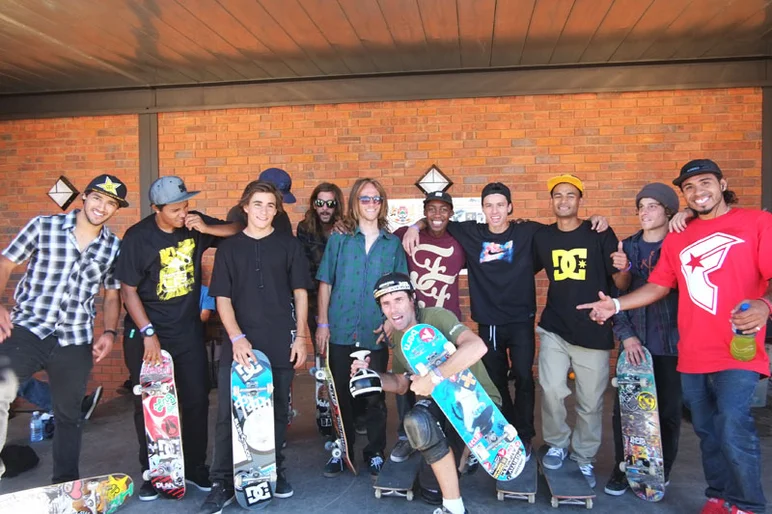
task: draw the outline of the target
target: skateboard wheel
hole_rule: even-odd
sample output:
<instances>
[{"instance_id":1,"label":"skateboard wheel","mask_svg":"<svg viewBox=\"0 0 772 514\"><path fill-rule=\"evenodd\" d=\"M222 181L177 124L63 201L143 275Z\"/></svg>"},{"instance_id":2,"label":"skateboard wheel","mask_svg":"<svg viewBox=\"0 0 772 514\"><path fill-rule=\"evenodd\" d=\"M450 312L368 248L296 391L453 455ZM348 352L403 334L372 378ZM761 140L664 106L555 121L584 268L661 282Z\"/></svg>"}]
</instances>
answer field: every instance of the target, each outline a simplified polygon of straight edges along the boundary
<instances>
[{"instance_id":1,"label":"skateboard wheel","mask_svg":"<svg viewBox=\"0 0 772 514\"><path fill-rule=\"evenodd\" d=\"M617 377L613 377L611 380L611 383L612 387L617 388L619 385Z\"/></svg>"},{"instance_id":2,"label":"skateboard wheel","mask_svg":"<svg viewBox=\"0 0 772 514\"><path fill-rule=\"evenodd\" d=\"M332 457L338 459L342 457L342 451L338 448L336 448L332 450Z\"/></svg>"},{"instance_id":3,"label":"skateboard wheel","mask_svg":"<svg viewBox=\"0 0 772 514\"><path fill-rule=\"evenodd\" d=\"M325 372L322 370L317 370L314 375L316 380L320 381L324 381L325 379Z\"/></svg>"},{"instance_id":4,"label":"skateboard wheel","mask_svg":"<svg viewBox=\"0 0 772 514\"><path fill-rule=\"evenodd\" d=\"M586 508L588 509L592 509L593 505L593 501L591 498L586 500Z\"/></svg>"},{"instance_id":5,"label":"skateboard wheel","mask_svg":"<svg viewBox=\"0 0 772 514\"><path fill-rule=\"evenodd\" d=\"M559 504L559 502L557 498L553 497L551 499L551 505L553 508L557 508Z\"/></svg>"},{"instance_id":6,"label":"skateboard wheel","mask_svg":"<svg viewBox=\"0 0 772 514\"><path fill-rule=\"evenodd\" d=\"M140 384L133 386L132 390L134 395L140 396L142 392Z\"/></svg>"},{"instance_id":7,"label":"skateboard wheel","mask_svg":"<svg viewBox=\"0 0 772 514\"><path fill-rule=\"evenodd\" d=\"M648 387L649 383L647 378L643 378L641 379L640 380L640 386L643 387Z\"/></svg>"},{"instance_id":8,"label":"skateboard wheel","mask_svg":"<svg viewBox=\"0 0 772 514\"><path fill-rule=\"evenodd\" d=\"M500 491L497 492L497 497L498 501L504 501L504 493Z\"/></svg>"},{"instance_id":9,"label":"skateboard wheel","mask_svg":"<svg viewBox=\"0 0 772 514\"><path fill-rule=\"evenodd\" d=\"M380 489L375 489L374 494L376 498L376 499L380 499L382 497L382 493Z\"/></svg>"},{"instance_id":10,"label":"skateboard wheel","mask_svg":"<svg viewBox=\"0 0 772 514\"><path fill-rule=\"evenodd\" d=\"M149 470L145 470L142 474L143 480L148 481L150 480L151 476L150 477L150 472Z\"/></svg>"},{"instance_id":11,"label":"skateboard wheel","mask_svg":"<svg viewBox=\"0 0 772 514\"><path fill-rule=\"evenodd\" d=\"M415 367L419 375L423 376L427 375L429 370L428 369L425 364L421 363L417 363Z\"/></svg>"},{"instance_id":12,"label":"skateboard wheel","mask_svg":"<svg viewBox=\"0 0 772 514\"><path fill-rule=\"evenodd\" d=\"M536 499L535 495L529 495L528 498L528 503L533 504L535 503Z\"/></svg>"},{"instance_id":13,"label":"skateboard wheel","mask_svg":"<svg viewBox=\"0 0 772 514\"><path fill-rule=\"evenodd\" d=\"M621 472L625 472L626 470L626 462L620 462L619 467L619 468Z\"/></svg>"},{"instance_id":14,"label":"skateboard wheel","mask_svg":"<svg viewBox=\"0 0 772 514\"><path fill-rule=\"evenodd\" d=\"M330 451L332 451L335 447L335 443L332 441L326 441L324 445L325 450Z\"/></svg>"},{"instance_id":15,"label":"skateboard wheel","mask_svg":"<svg viewBox=\"0 0 772 514\"><path fill-rule=\"evenodd\" d=\"M318 368L314 367L313 367L309 369L309 374L314 377L315 377L318 370Z\"/></svg>"},{"instance_id":16,"label":"skateboard wheel","mask_svg":"<svg viewBox=\"0 0 772 514\"><path fill-rule=\"evenodd\" d=\"M408 490L406 493L406 497L407 501L413 501L414 497L414 494L412 490Z\"/></svg>"},{"instance_id":17,"label":"skateboard wheel","mask_svg":"<svg viewBox=\"0 0 772 514\"><path fill-rule=\"evenodd\" d=\"M455 353L456 349L455 345L449 342L446 342L443 346L444 350L449 354L447 355L452 355Z\"/></svg>"}]
</instances>

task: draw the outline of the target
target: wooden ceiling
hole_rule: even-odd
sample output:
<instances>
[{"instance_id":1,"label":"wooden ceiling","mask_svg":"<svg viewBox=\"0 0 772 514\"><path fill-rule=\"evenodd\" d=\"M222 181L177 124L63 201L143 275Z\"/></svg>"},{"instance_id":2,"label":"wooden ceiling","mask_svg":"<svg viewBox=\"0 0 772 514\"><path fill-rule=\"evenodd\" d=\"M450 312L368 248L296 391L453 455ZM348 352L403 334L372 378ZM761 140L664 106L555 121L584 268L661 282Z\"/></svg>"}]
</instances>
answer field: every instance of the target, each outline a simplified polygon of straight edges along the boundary
<instances>
[{"instance_id":1,"label":"wooden ceiling","mask_svg":"<svg viewBox=\"0 0 772 514\"><path fill-rule=\"evenodd\" d=\"M772 56L772 0L5 0L0 11L0 94L187 85L458 70L717 59Z\"/></svg>"}]
</instances>

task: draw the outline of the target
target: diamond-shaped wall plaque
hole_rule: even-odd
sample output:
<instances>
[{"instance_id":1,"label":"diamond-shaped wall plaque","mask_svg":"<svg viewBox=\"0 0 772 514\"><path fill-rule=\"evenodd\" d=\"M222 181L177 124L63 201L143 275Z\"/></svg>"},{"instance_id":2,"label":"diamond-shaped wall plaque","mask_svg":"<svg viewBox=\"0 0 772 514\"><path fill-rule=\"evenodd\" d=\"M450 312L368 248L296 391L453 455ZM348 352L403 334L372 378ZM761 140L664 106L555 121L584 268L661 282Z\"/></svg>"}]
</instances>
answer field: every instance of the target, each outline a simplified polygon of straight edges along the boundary
<instances>
[{"instance_id":1,"label":"diamond-shaped wall plaque","mask_svg":"<svg viewBox=\"0 0 772 514\"><path fill-rule=\"evenodd\" d=\"M445 191L451 187L453 183L436 165L432 165L422 177L415 184L424 194L428 194L439 191Z\"/></svg>"},{"instance_id":2,"label":"diamond-shaped wall plaque","mask_svg":"<svg viewBox=\"0 0 772 514\"><path fill-rule=\"evenodd\" d=\"M63 211L66 210L77 197L79 193L73 184L64 176L60 176L54 186L49 190L48 195Z\"/></svg>"}]
</instances>

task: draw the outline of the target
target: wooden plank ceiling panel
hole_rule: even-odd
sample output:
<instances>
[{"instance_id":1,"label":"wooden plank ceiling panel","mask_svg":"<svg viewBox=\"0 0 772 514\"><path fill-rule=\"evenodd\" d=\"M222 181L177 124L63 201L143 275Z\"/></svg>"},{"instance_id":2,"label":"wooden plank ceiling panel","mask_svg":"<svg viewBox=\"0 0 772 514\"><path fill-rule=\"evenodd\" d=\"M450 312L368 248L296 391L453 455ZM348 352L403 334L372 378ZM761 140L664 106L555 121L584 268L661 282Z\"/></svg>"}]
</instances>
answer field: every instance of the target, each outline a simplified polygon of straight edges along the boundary
<instances>
[{"instance_id":1,"label":"wooden plank ceiling panel","mask_svg":"<svg viewBox=\"0 0 772 514\"><path fill-rule=\"evenodd\" d=\"M615 0L608 13L599 26L587 48L578 61L592 63L607 62L643 15L651 4L653 0Z\"/></svg>"},{"instance_id":2,"label":"wooden plank ceiling panel","mask_svg":"<svg viewBox=\"0 0 772 514\"><path fill-rule=\"evenodd\" d=\"M356 34L380 71L404 71L404 66L388 26L384 18L377 0L337 0Z\"/></svg>"},{"instance_id":3,"label":"wooden plank ceiling panel","mask_svg":"<svg viewBox=\"0 0 772 514\"><path fill-rule=\"evenodd\" d=\"M772 0L760 0L755 4L760 4L757 11L752 13L744 20L733 28L734 36L731 41L727 41L725 38L717 37L712 38L709 46L702 55L705 57L711 57L733 55L742 55L747 48L752 53L754 47L760 42L762 35L772 27ZM760 53L769 53L764 51L762 44Z\"/></svg>"},{"instance_id":4,"label":"wooden plank ceiling panel","mask_svg":"<svg viewBox=\"0 0 772 514\"><path fill-rule=\"evenodd\" d=\"M490 66L494 23L496 8L496 0L458 0L458 14L461 52L461 67L466 68L481 68Z\"/></svg>"},{"instance_id":5,"label":"wooden plank ceiling panel","mask_svg":"<svg viewBox=\"0 0 772 514\"><path fill-rule=\"evenodd\" d=\"M276 55L281 56L284 63L298 76L319 76L325 74L303 51L298 45L265 9L255 0L221 0L233 17L240 21L250 33L259 37L260 41Z\"/></svg>"},{"instance_id":6,"label":"wooden plank ceiling panel","mask_svg":"<svg viewBox=\"0 0 772 514\"><path fill-rule=\"evenodd\" d=\"M563 30L553 52L550 60L550 64L574 63L578 61L587 48L594 35L601 39L605 35L596 33L615 0L576 0Z\"/></svg>"},{"instance_id":7,"label":"wooden plank ceiling panel","mask_svg":"<svg viewBox=\"0 0 772 514\"><path fill-rule=\"evenodd\" d=\"M296 43L311 60L327 75L337 75L346 74L351 72L303 8L298 4L297 0L259 0L263 7L270 15Z\"/></svg>"},{"instance_id":8,"label":"wooden plank ceiling panel","mask_svg":"<svg viewBox=\"0 0 772 514\"><path fill-rule=\"evenodd\" d=\"M659 38L664 37L666 30L684 10L688 7L692 0L654 0L646 11L612 55L610 60L620 62L627 62L640 59L646 50Z\"/></svg>"},{"instance_id":9,"label":"wooden plank ceiling panel","mask_svg":"<svg viewBox=\"0 0 772 514\"><path fill-rule=\"evenodd\" d=\"M15 89L18 87L22 91L54 89L56 87L61 86L61 83L51 76L58 75L58 72L47 72L49 68L39 67L37 71L33 71L28 67L19 67L9 62L10 52L0 47L0 73L13 80L7 83Z\"/></svg>"},{"instance_id":10,"label":"wooden plank ceiling panel","mask_svg":"<svg viewBox=\"0 0 772 514\"><path fill-rule=\"evenodd\" d=\"M573 6L575 0L537 0L525 44L520 65L545 65L549 62Z\"/></svg>"},{"instance_id":11,"label":"wooden plank ceiling panel","mask_svg":"<svg viewBox=\"0 0 772 514\"><path fill-rule=\"evenodd\" d=\"M308 17L312 19L315 25L348 68L354 73L372 73L380 71L355 31L339 3L326 0L303 0L301 4Z\"/></svg>"},{"instance_id":12,"label":"wooden plank ceiling panel","mask_svg":"<svg viewBox=\"0 0 772 514\"><path fill-rule=\"evenodd\" d=\"M421 0L418 5L428 48L433 68L442 69L452 69L461 67L458 14L455 0Z\"/></svg>"},{"instance_id":13,"label":"wooden plank ceiling panel","mask_svg":"<svg viewBox=\"0 0 772 514\"><path fill-rule=\"evenodd\" d=\"M379 0L379 5L395 44L401 55L401 59L407 71L432 69L432 65L422 24L421 17L416 0Z\"/></svg>"},{"instance_id":14,"label":"wooden plank ceiling panel","mask_svg":"<svg viewBox=\"0 0 772 514\"><path fill-rule=\"evenodd\" d=\"M521 0L513 1L498 1L495 10L494 28L490 64L495 67L512 66L519 64L522 56L524 46L536 0Z\"/></svg>"},{"instance_id":15,"label":"wooden plank ceiling panel","mask_svg":"<svg viewBox=\"0 0 772 514\"><path fill-rule=\"evenodd\" d=\"M667 29L666 35L660 38L645 51L641 57L645 59L658 60L666 60L672 58L683 44L697 31L721 11L727 3L727 0L694 0L687 9L683 11Z\"/></svg>"}]
</instances>

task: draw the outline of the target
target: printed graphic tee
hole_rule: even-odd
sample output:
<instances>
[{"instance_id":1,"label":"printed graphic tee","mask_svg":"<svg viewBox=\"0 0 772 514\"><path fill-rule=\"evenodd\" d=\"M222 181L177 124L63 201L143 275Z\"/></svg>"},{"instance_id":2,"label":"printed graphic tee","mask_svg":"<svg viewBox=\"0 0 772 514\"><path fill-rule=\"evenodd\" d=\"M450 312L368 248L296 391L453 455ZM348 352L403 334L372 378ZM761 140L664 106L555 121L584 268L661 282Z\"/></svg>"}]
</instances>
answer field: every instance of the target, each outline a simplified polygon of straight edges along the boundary
<instances>
[{"instance_id":1,"label":"printed graphic tee","mask_svg":"<svg viewBox=\"0 0 772 514\"><path fill-rule=\"evenodd\" d=\"M730 357L730 345L733 334L730 321L731 311L745 299L755 300L764 294L772 277L772 214L762 211L733 208L724 215L708 220L694 219L683 233L670 233L664 240L660 259L648 282L671 288L679 288L678 327L680 332L678 371L685 373L708 373L731 369L743 369L769 376L769 361L764 349L765 327L756 335L757 350L755 359L746 363Z\"/></svg>"},{"instance_id":2,"label":"printed graphic tee","mask_svg":"<svg viewBox=\"0 0 772 514\"><path fill-rule=\"evenodd\" d=\"M598 291L609 294L612 283L611 276L618 271L613 266L610 255L617 250L618 240L611 228L601 233L592 230L590 222L585 221L573 231L566 232L559 230L556 223L535 234L534 243L534 260L537 269L545 269L549 282L547 301L539 323L540 327L561 337L572 344L591 349L611 350L614 346L611 323L600 325L590 320L587 311L576 310L577 305L598 300Z\"/></svg>"},{"instance_id":3,"label":"printed graphic tee","mask_svg":"<svg viewBox=\"0 0 772 514\"><path fill-rule=\"evenodd\" d=\"M146 312L160 340L188 342L201 332L199 307L201 278L201 261L203 253L209 248L215 246L222 239L182 227L169 234L159 229L153 213L128 229L123 239L116 265L116 276L122 282L136 288ZM198 214L208 226L224 222L191 210L189 214ZM139 328L127 313L125 327Z\"/></svg>"}]
</instances>

